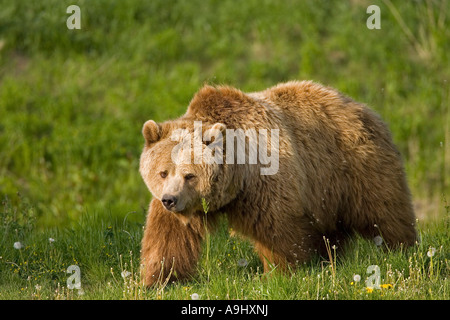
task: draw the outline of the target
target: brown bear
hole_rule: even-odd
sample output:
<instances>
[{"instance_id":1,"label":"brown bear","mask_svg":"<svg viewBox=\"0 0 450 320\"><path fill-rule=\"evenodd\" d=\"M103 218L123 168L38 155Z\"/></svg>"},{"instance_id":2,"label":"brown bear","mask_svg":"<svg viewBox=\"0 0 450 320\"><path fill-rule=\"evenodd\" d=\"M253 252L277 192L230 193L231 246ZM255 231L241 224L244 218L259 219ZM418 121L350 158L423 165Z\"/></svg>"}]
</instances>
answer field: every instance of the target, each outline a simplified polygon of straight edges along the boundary
<instances>
[{"instance_id":1,"label":"brown bear","mask_svg":"<svg viewBox=\"0 0 450 320\"><path fill-rule=\"evenodd\" d=\"M149 120L142 126L145 144L140 161L140 172L153 197L150 204L142 242L141 261L143 280L147 286L159 281L186 278L195 272L206 230L213 230L221 213L226 215L230 227L252 241L266 271L275 266L282 270L307 260L325 247L324 236L332 242L342 240L356 232L367 238L382 237L385 246L413 245L416 239L415 218L401 157L393 142L388 128L378 115L365 106L334 90L311 81L290 81L259 92L247 94L228 86L205 86L198 91L191 101L186 113L176 120L159 123ZM206 215L203 209L202 200L210 206Z\"/></svg>"}]
</instances>

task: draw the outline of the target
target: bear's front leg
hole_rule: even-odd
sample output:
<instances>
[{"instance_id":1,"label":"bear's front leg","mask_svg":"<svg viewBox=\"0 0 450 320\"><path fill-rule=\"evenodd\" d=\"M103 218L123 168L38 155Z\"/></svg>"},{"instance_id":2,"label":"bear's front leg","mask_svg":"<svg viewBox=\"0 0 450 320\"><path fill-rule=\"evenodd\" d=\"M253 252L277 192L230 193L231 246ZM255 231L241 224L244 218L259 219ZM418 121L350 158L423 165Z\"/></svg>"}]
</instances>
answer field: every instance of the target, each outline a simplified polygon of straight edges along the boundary
<instances>
[{"instance_id":1,"label":"bear's front leg","mask_svg":"<svg viewBox=\"0 0 450 320\"><path fill-rule=\"evenodd\" d=\"M142 242L141 259L142 272L141 273L144 284L150 286L158 282L165 282L169 277L169 281L173 280L186 278L194 272L200 253L202 240L205 233L203 224L200 217L194 216L187 225L183 224L174 214L164 208L160 200L153 199L150 204Z\"/></svg>"}]
</instances>

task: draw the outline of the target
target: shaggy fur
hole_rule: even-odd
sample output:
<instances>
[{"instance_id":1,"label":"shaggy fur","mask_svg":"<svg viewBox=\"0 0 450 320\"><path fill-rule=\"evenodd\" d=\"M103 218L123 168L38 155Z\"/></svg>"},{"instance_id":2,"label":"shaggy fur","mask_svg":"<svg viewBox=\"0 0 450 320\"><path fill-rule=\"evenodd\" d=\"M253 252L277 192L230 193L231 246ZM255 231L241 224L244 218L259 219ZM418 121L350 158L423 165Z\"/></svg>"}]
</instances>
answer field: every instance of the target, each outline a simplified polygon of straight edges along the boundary
<instances>
[{"instance_id":1,"label":"shaggy fur","mask_svg":"<svg viewBox=\"0 0 450 320\"><path fill-rule=\"evenodd\" d=\"M321 252L324 247L324 236L333 241L343 240L355 231L368 239L380 235L387 246L411 245L416 241L415 217L400 155L394 145L388 128L374 111L334 90L310 81L294 81L278 85L261 92L246 94L234 88L205 86L193 98L185 115L175 120L158 124L150 120L145 123L143 132L146 142L141 158L140 172L153 196L149 210L142 243L141 259L145 284L151 285L160 279L182 279L194 273L205 233L205 215L202 210L201 199L205 199L210 205L207 222L211 231L220 213L224 213L233 229L252 240L267 272L272 265L278 265L280 269L306 261L316 252ZM204 130L214 125L225 132L224 128L235 129L279 129L279 169L275 175L260 175L260 164L205 164L175 165L169 156L177 142L171 140L172 130L184 128L193 133L193 121L203 121ZM160 200L168 193L177 195L181 207L168 210Z\"/></svg>"}]
</instances>

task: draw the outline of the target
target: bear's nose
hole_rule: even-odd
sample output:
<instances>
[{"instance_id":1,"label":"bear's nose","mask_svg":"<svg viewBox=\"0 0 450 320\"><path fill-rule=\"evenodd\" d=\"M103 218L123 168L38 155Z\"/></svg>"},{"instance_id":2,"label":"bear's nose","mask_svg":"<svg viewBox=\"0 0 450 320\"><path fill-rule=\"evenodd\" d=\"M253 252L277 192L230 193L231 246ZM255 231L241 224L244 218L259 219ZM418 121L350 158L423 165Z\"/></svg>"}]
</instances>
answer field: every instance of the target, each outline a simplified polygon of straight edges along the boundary
<instances>
[{"instance_id":1,"label":"bear's nose","mask_svg":"<svg viewBox=\"0 0 450 320\"><path fill-rule=\"evenodd\" d=\"M161 200L161 201L165 207L169 210L176 206L177 202L177 197L170 195L164 195Z\"/></svg>"}]
</instances>

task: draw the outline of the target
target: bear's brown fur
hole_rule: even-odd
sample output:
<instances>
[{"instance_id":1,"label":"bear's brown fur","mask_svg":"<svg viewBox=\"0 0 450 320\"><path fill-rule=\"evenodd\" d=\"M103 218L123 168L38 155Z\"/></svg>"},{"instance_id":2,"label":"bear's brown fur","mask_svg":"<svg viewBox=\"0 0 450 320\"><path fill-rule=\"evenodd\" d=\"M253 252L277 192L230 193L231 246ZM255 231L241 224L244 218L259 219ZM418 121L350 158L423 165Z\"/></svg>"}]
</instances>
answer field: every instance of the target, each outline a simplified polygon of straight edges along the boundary
<instances>
[{"instance_id":1,"label":"bear's brown fur","mask_svg":"<svg viewBox=\"0 0 450 320\"><path fill-rule=\"evenodd\" d=\"M334 90L310 81L292 81L255 93L246 94L234 88L223 86L204 86L193 98L186 113L178 119L158 124L151 120L144 123L143 132L146 142L141 158L140 172L152 195L142 243L141 259L144 283L151 285L160 280L185 278L195 271L205 233L205 227L212 231L220 212L226 214L231 228L252 240L266 271L274 264L283 270L289 265L307 261L314 253L323 250L324 236L332 241L344 239L355 231L368 239L380 235L387 246L411 245L416 241L415 217L400 155L393 143L388 128L374 111ZM264 164L203 163L175 164L170 155L178 142L171 139L175 129L184 128L189 134L194 132L194 121L202 121L203 129L215 128L226 134L226 129L279 129L279 166L276 174L262 175L259 170ZM210 205L206 220L202 208L202 198Z\"/></svg>"}]
</instances>

